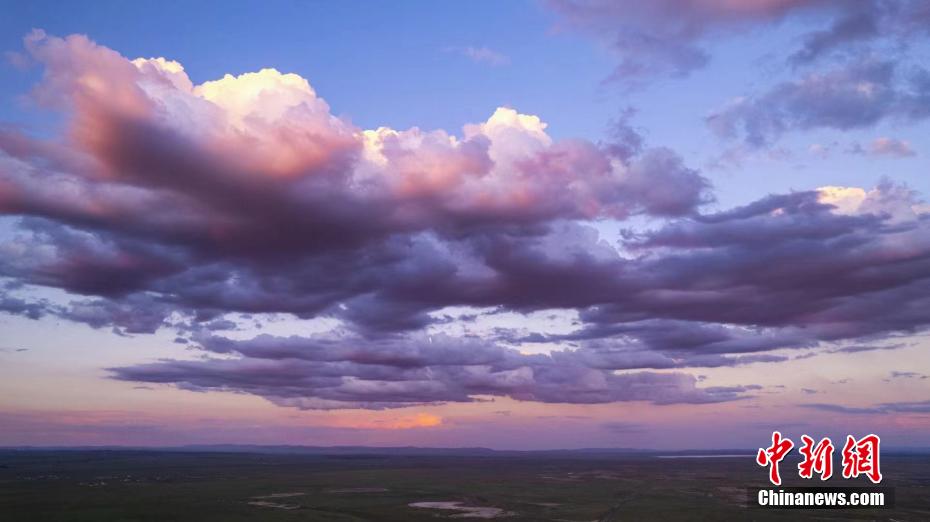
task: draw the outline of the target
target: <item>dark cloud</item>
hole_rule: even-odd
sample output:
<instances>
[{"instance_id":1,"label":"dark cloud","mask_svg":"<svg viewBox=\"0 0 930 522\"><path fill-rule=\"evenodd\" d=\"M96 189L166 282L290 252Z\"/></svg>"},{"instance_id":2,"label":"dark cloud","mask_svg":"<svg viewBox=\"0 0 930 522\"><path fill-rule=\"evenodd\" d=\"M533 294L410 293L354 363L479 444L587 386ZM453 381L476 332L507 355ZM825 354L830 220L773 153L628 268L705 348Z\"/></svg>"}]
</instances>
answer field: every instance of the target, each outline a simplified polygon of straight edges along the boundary
<instances>
[{"instance_id":1,"label":"dark cloud","mask_svg":"<svg viewBox=\"0 0 930 522\"><path fill-rule=\"evenodd\" d=\"M144 333L153 333L161 327L171 325L168 318L174 309L173 305L150 298L143 294L136 294L124 299L118 300L99 299L79 301L74 301L67 307L60 310L57 315L63 318L86 324L94 328L112 327L119 332L131 334Z\"/></svg>"},{"instance_id":2,"label":"dark cloud","mask_svg":"<svg viewBox=\"0 0 930 522\"><path fill-rule=\"evenodd\" d=\"M0 293L0 312L27 317L31 319L38 319L46 315L48 309L48 305L41 302L32 302Z\"/></svg>"},{"instance_id":3,"label":"dark cloud","mask_svg":"<svg viewBox=\"0 0 930 522\"><path fill-rule=\"evenodd\" d=\"M172 383L195 389L232 389L278 398L276 383L333 404L384 407L388 405L465 400L475 395L499 394L548 402L597 402L628 399L621 381L595 393L561 396L552 381L597 375L611 383L613 371L717 366L782 361L787 357L764 352L924 329L930 252L923 218L897 223L882 213L839 215L814 192L768 198L732 211L675 221L656 230L629 237L626 247L641 256L626 258L598 244L592 230L571 226L548 227L537 235L483 234L455 241L457 251L470 253L471 259L448 259L433 249L428 256L419 256L404 277L384 277L362 300L346 299L346 310L334 309L329 313L353 321L366 336L328 339L282 339L263 337L237 342L211 337L202 338L203 349L219 353L238 353L243 360L174 361L117 370L119 378ZM517 356L485 342L417 343L407 336L386 335L440 307L465 304L518 310L579 308L583 327L569 335L537 337L531 341L576 342L578 349L556 350L538 365L529 355L525 363L501 363ZM452 385L437 390L417 377L381 401L329 391L359 365L366 369L405 368L404 373L454 367L457 372L440 377ZM84 314L62 313L99 327L109 321L142 332L164 322L163 302L141 300L123 309L111 300L86 305ZM492 365L490 382L531 368L534 384L515 390L497 390L493 384L456 383L462 368ZM293 361L337 364L336 380L297 388L287 379L318 378L311 369L321 367ZM434 279L422 267L441 266L430 254L454 269ZM463 275L459 267L478 262L489 275ZM363 381L407 382L394 375L365 374ZM711 389L715 399L738 396L747 390ZM154 308L155 312L134 322L120 316L122 309L138 314ZM298 288L302 271L278 274L279 281L291 277ZM660 398L650 388L654 402L676 402L693 397ZM895 187L887 186L871 196L878 201ZM282 285L281 302L288 303L290 288ZM835 349L854 352L862 347L853 344ZM260 374L267 369L272 382L263 384ZM174 301L187 299L180 293L169 296ZM311 404L286 395L289 402ZM384 329L386 319L399 326ZM225 310L219 301L210 310Z\"/></svg>"}]
</instances>

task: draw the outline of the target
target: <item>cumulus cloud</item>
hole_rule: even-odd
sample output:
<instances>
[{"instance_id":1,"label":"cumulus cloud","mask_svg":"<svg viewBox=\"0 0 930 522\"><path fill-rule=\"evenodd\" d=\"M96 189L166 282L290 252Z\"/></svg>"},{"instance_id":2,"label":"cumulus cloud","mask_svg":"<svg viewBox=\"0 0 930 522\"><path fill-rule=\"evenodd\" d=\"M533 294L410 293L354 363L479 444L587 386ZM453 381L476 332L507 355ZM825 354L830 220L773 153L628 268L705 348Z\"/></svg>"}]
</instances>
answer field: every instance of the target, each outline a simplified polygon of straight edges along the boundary
<instances>
[{"instance_id":1,"label":"cumulus cloud","mask_svg":"<svg viewBox=\"0 0 930 522\"><path fill-rule=\"evenodd\" d=\"M501 107L487 121L466 127L463 137L415 128L362 130L331 114L328 106L303 77L268 69L193 86L180 64L160 58L131 61L78 35L60 39L36 33L27 38L27 49L46 66L45 79L35 92L38 99L70 108L73 124L68 151L86 161L39 173L32 158L42 146L22 136L3 137L6 165L1 203L6 211L91 222L122 215L128 221L122 226L170 240L213 243L213 249L246 249L254 242L274 243L283 225L306 236L304 250L378 239L396 232L420 230L440 223L451 232L491 219L523 225L557 217L567 218L618 217L648 212L649 194L640 194L642 170L648 170L658 184L672 185L685 177L696 177L677 197L691 202L692 208L676 207L676 212L689 212L702 201L700 177L673 161L624 164L587 141L552 141L539 118ZM37 184L29 182L39 175L69 189L64 198ZM128 217L139 205L153 209L173 208L173 212Z\"/></svg>"},{"instance_id":2,"label":"cumulus cloud","mask_svg":"<svg viewBox=\"0 0 930 522\"><path fill-rule=\"evenodd\" d=\"M131 61L78 35L60 39L37 32L27 37L27 49L47 66L45 78L35 93L39 99L68 106L73 124L65 142L50 143L11 133L0 139L3 167L0 183L0 209L7 214L28 216L18 238L4 246L17 254L5 258L3 274L38 284L56 286L79 293L117 297L147 289L170 294L184 286L192 307L315 314L340 300L355 299L356 308L363 308L380 281L442 276L458 268L449 261L462 237L490 226L532 236L553 219L624 217L635 214L676 215L691 213L707 199L707 182L668 150L655 149L624 160L592 142L551 140L541 119L501 107L485 122L467 126L460 138L442 131L378 129L364 131L333 115L304 78L267 69L193 86L180 64L162 58ZM301 291L282 301L276 292L295 278L283 275L277 283L249 285L259 279L270 281L283 271L332 274L330 281L305 279ZM388 267L399 272L391 276L381 270Z\"/></svg>"}]
</instances>

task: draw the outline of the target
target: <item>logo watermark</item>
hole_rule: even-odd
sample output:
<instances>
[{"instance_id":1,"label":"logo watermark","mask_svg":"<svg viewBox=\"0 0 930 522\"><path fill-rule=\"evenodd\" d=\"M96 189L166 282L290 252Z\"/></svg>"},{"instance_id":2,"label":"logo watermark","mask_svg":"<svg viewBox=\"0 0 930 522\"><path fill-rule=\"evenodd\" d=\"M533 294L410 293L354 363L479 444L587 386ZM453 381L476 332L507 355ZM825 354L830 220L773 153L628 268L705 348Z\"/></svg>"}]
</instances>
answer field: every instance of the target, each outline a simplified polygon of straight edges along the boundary
<instances>
[{"instance_id":1,"label":"logo watermark","mask_svg":"<svg viewBox=\"0 0 930 522\"><path fill-rule=\"evenodd\" d=\"M879 484L883 478L880 469L880 437L874 434L870 434L858 439L849 434L842 450L842 475L844 479L856 478L864 474L872 483ZM816 472L822 480L828 480L833 474L833 460L834 446L829 437L822 438L815 446L814 439L805 434L801 438L803 444L799 450L803 458L798 467L799 477L810 480ZM769 468L769 479L772 485L781 486L780 462L790 453L795 444L792 440L782 436L778 430L772 433L772 443L768 448L759 448L756 459L758 465Z\"/></svg>"},{"instance_id":2,"label":"logo watermark","mask_svg":"<svg viewBox=\"0 0 930 522\"><path fill-rule=\"evenodd\" d=\"M815 509L894 508L894 487L782 487L782 463L795 447L795 442L784 436L778 431L773 431L771 445L759 449L755 459L757 464L768 469L769 482L777 487L747 488L747 502L751 506L780 509ZM880 465L880 436L869 434L859 438L848 434L840 453L841 461L839 473L843 479L854 479L862 476L867 478L874 484L879 484L883 478ZM798 452L802 458L797 467L798 477L810 480L816 475L823 482L834 476L834 455L836 448L828 436L817 441L807 434L801 436Z\"/></svg>"},{"instance_id":3,"label":"logo watermark","mask_svg":"<svg viewBox=\"0 0 930 522\"><path fill-rule=\"evenodd\" d=\"M747 504L751 506L770 509L840 509L873 508L893 509L895 500L894 488L888 487L785 487L783 488L747 488Z\"/></svg>"}]
</instances>

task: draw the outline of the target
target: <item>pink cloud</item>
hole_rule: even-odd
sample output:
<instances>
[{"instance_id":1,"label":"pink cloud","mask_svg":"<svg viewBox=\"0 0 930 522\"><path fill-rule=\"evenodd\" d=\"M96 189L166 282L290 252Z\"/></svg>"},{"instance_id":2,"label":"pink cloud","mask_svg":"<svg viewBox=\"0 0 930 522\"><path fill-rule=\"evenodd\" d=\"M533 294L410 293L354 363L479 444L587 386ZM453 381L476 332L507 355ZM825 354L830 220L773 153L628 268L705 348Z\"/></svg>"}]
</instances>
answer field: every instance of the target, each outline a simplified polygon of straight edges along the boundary
<instances>
[{"instance_id":1,"label":"pink cloud","mask_svg":"<svg viewBox=\"0 0 930 522\"><path fill-rule=\"evenodd\" d=\"M868 150L870 154L877 155L904 157L912 156L916 155L909 141L885 137L879 137L870 143Z\"/></svg>"}]
</instances>

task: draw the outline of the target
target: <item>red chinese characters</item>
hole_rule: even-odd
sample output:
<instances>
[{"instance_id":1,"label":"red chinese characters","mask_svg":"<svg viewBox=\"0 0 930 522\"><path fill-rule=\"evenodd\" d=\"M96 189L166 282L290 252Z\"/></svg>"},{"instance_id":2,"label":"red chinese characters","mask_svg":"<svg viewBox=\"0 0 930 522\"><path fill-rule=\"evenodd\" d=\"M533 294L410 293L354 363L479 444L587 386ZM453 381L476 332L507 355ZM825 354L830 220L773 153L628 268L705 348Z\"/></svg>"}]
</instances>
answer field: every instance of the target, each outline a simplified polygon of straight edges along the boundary
<instances>
[{"instance_id":1,"label":"red chinese characters","mask_svg":"<svg viewBox=\"0 0 930 522\"><path fill-rule=\"evenodd\" d=\"M880 446L880 438L873 433L858 439L849 434L842 450L842 475L844 479L856 478L862 474L874 483L880 483L882 479L879 460ZM835 448L830 438L825 437L815 444L814 439L806 434L801 436L802 445L798 448L803 460L797 466L800 478L811 479L816 472L822 481L830 479L833 475L833 457ZM782 436L778 430L772 433L772 444L767 448L760 448L756 456L756 461L760 466L769 467L769 476L771 483L777 486L781 486L781 477L778 465L790 452L794 445L792 440Z\"/></svg>"},{"instance_id":2,"label":"red chinese characters","mask_svg":"<svg viewBox=\"0 0 930 522\"><path fill-rule=\"evenodd\" d=\"M814 471L820 475L821 480L827 480L833 475L833 460L834 446L832 442L829 438L823 438L814 447L814 440L807 435L803 435L801 438L803 444L799 450L803 457L802 462L798 465L799 475L803 478L812 478Z\"/></svg>"},{"instance_id":3,"label":"red chinese characters","mask_svg":"<svg viewBox=\"0 0 930 522\"><path fill-rule=\"evenodd\" d=\"M863 437L857 441L853 436L849 435L842 451L842 474L844 478L855 478L862 474L866 475L872 483L878 483L883 479L880 471L879 454L880 438L876 435L870 434Z\"/></svg>"},{"instance_id":4,"label":"red chinese characters","mask_svg":"<svg viewBox=\"0 0 930 522\"><path fill-rule=\"evenodd\" d=\"M775 485L781 485L781 478L779 472L779 464L795 445L790 439L782 438L780 432L774 431L772 437L772 445L768 448L760 448L755 461L761 466L770 466L769 474L771 482Z\"/></svg>"}]
</instances>

